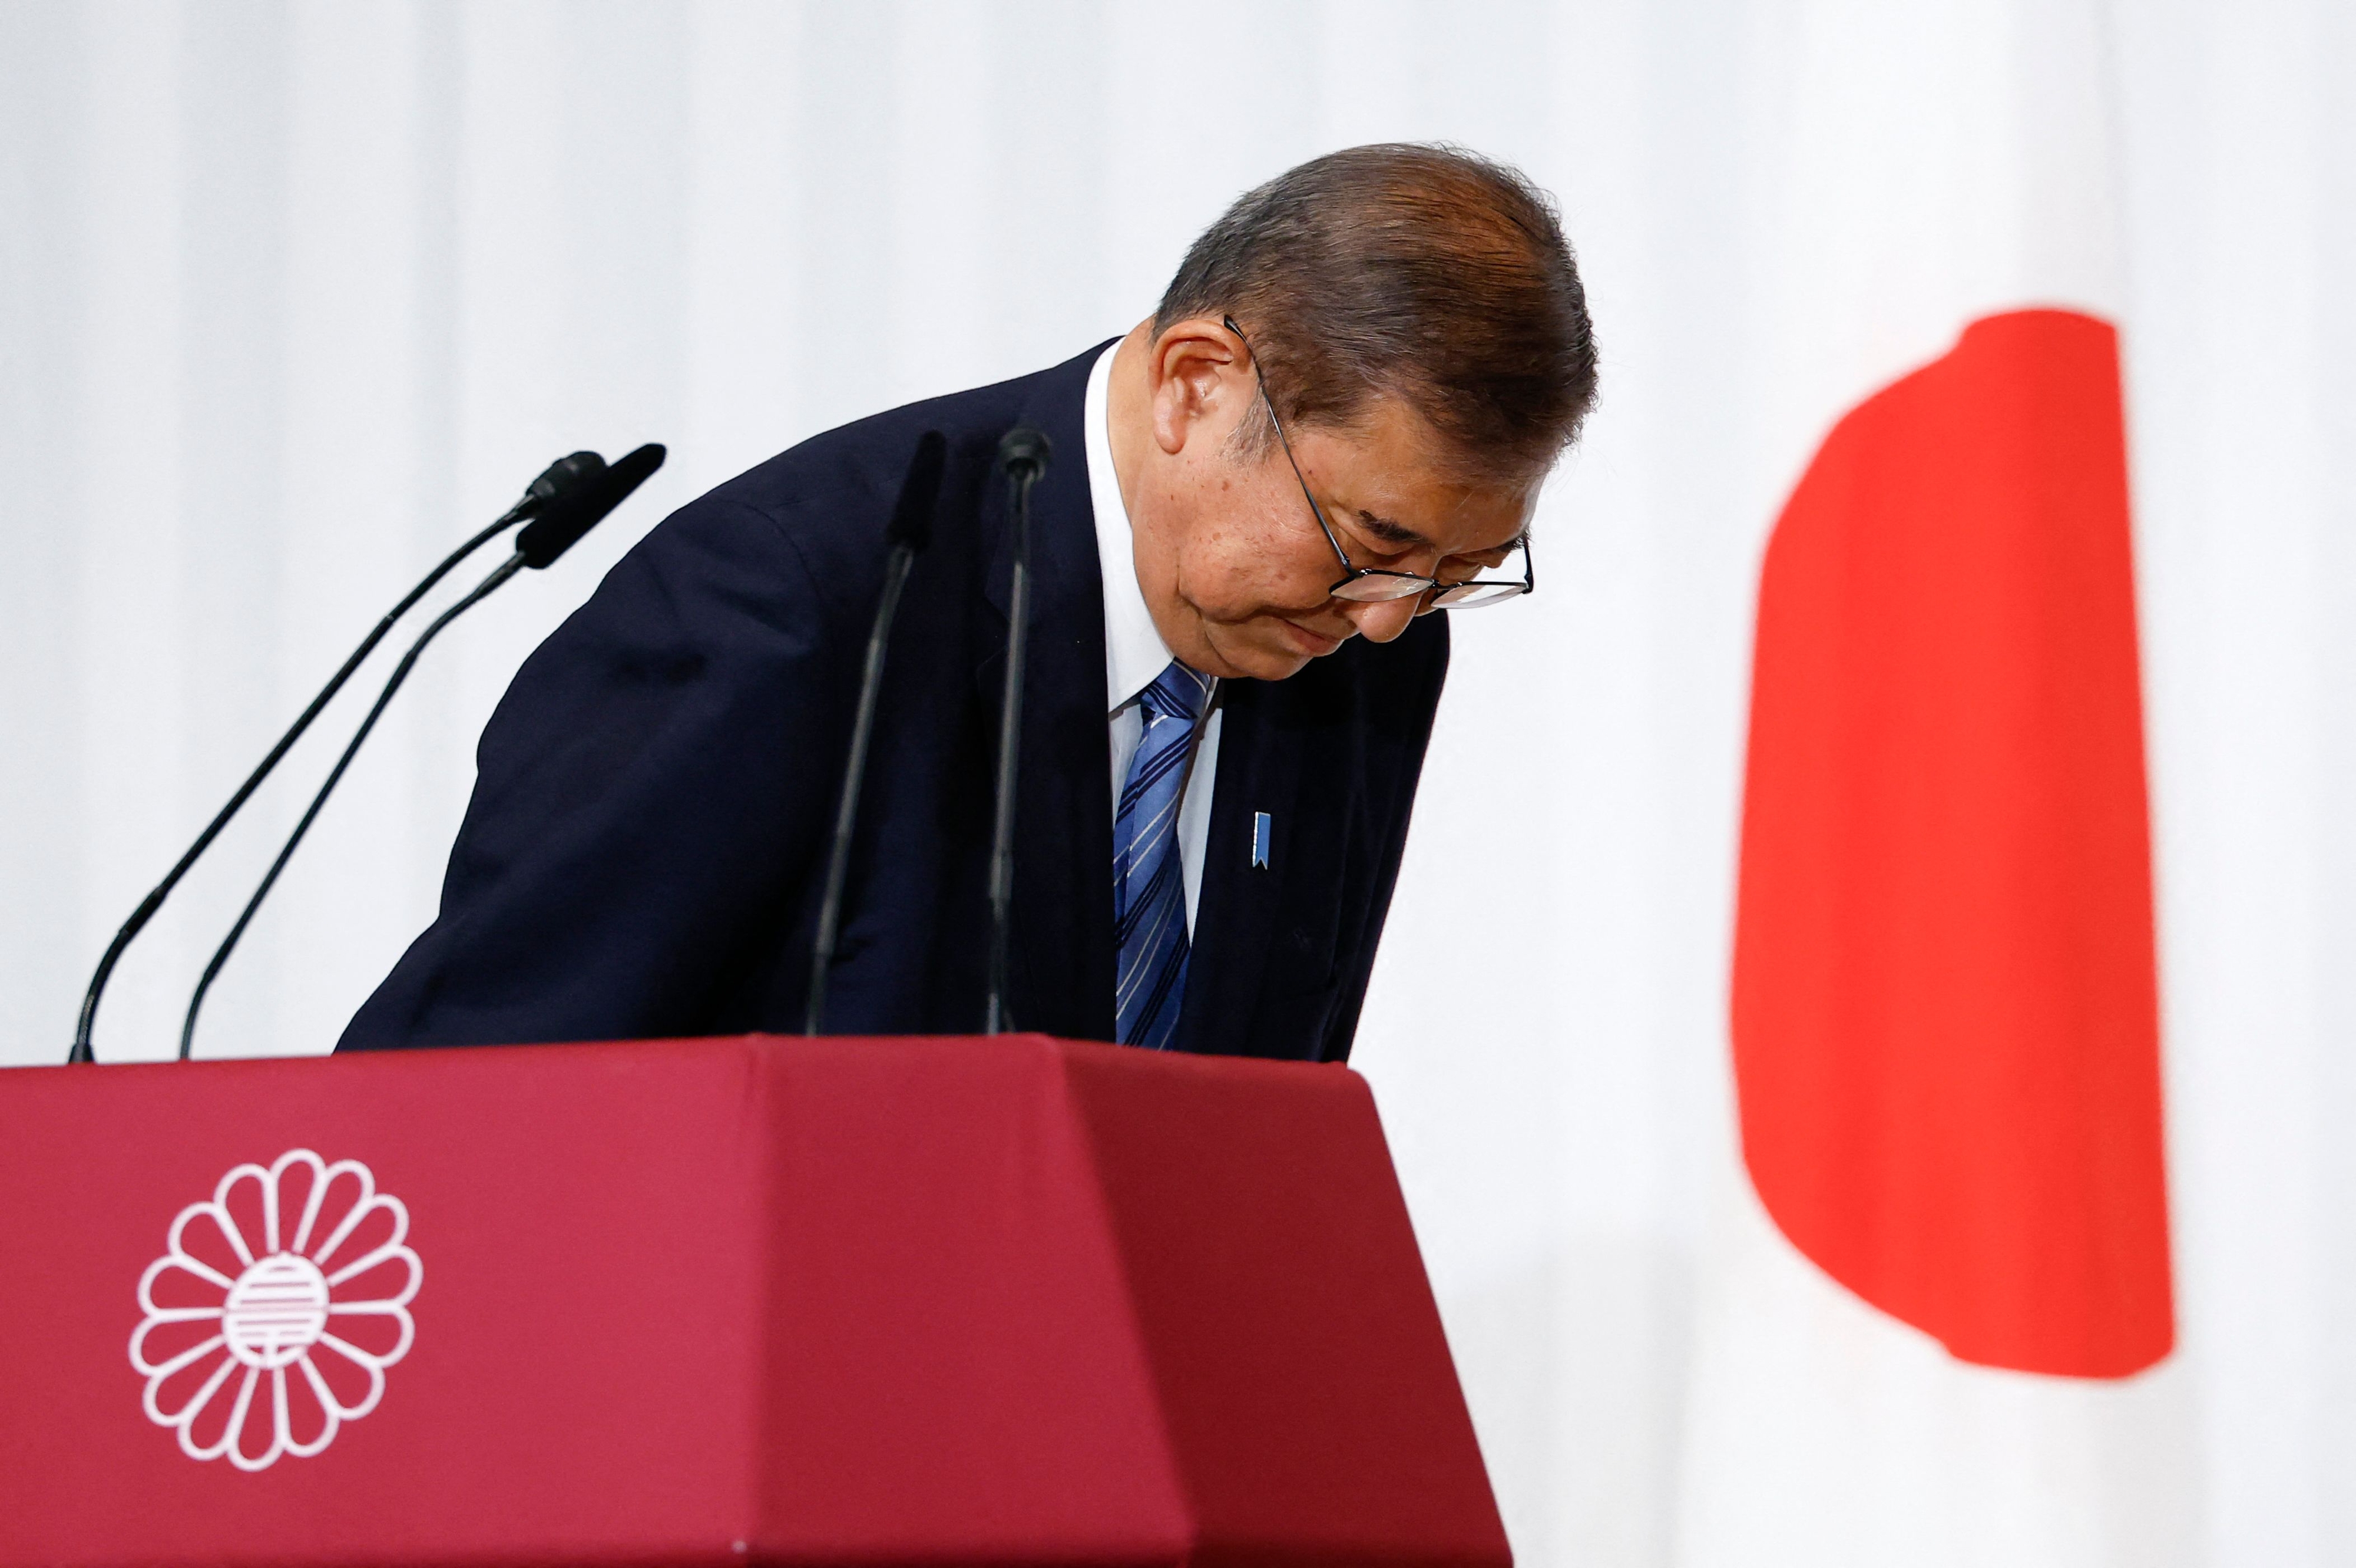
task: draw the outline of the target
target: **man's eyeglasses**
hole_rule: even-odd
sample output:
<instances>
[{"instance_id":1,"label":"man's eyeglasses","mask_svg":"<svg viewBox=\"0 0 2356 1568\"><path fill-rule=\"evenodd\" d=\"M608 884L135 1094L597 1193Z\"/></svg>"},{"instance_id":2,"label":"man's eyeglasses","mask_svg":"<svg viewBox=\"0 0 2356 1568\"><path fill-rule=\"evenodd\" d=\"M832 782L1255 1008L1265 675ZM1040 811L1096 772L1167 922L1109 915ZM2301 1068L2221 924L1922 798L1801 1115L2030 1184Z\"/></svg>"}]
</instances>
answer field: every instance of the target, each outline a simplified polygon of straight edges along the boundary
<instances>
[{"instance_id":1,"label":"man's eyeglasses","mask_svg":"<svg viewBox=\"0 0 2356 1568\"><path fill-rule=\"evenodd\" d=\"M1252 351L1256 381L1271 423L1312 513L1345 573L1330 589L1331 596L1351 602L1380 604L1430 594L1431 607L1476 608L1535 592L1534 564L1526 532L1514 542L1524 557L1525 574L1521 580L1475 578L1448 582L1428 575L1358 566L1352 563L1307 484L1267 389L1256 351ZM1230 317L1222 323L1251 349L1248 341Z\"/></svg>"}]
</instances>

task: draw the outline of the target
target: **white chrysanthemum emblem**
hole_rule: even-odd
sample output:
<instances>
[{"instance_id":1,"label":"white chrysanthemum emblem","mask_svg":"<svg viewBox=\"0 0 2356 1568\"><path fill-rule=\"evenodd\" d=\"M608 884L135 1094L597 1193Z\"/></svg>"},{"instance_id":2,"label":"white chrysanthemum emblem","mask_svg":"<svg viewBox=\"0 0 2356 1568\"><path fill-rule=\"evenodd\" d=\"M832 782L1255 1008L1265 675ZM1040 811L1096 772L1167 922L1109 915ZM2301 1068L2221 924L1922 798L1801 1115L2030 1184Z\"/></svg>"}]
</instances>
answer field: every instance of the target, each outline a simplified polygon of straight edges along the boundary
<instances>
[{"instance_id":1,"label":"white chrysanthemum emblem","mask_svg":"<svg viewBox=\"0 0 2356 1568\"><path fill-rule=\"evenodd\" d=\"M354 1160L327 1163L310 1150L288 1151L269 1167L241 1164L223 1176L210 1200L189 1205L169 1227L166 1253L145 1270L136 1294L145 1316L130 1338L131 1365L147 1380L143 1408L155 1423L176 1429L182 1451L199 1461L227 1455L241 1470L261 1471L286 1454L307 1457L324 1450L343 1423L367 1415L383 1396L385 1371L409 1350L415 1329L408 1307L422 1281L422 1264L406 1242L408 1214L398 1199L378 1192L369 1169Z\"/></svg>"}]
</instances>

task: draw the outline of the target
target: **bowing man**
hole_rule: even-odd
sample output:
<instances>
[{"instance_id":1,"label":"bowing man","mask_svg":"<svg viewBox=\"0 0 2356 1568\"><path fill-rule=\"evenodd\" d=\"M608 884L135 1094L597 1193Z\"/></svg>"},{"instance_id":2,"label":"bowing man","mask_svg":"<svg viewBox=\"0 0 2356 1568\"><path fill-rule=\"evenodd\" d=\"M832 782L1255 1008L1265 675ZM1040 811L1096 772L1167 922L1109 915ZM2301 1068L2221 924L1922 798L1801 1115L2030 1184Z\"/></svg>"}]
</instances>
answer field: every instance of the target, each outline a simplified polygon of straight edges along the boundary
<instances>
[{"instance_id":1,"label":"bowing man","mask_svg":"<svg viewBox=\"0 0 2356 1568\"><path fill-rule=\"evenodd\" d=\"M930 541L907 582L890 649L827 996L830 1033L969 1033L983 1021L994 767L1012 563L1000 439L1020 424L1046 433L1055 456L1032 495L1033 602L1015 826L1007 1011L1020 1028L1154 1048L1321 1060L1347 1057L1394 885L1449 655L1448 611L1511 605L1536 585L1528 528L1537 488L1591 405L1597 371L1583 288L1551 203L1514 170L1453 149L1377 145L1321 156L1246 194L1192 246L1154 314L1123 337L1036 374L877 414L802 443L684 507L651 532L521 668L480 739L477 783L449 862L439 913L347 1027L339 1049L681 1036L801 1028L828 844L895 499L922 433L943 432L948 454Z\"/></svg>"}]
</instances>

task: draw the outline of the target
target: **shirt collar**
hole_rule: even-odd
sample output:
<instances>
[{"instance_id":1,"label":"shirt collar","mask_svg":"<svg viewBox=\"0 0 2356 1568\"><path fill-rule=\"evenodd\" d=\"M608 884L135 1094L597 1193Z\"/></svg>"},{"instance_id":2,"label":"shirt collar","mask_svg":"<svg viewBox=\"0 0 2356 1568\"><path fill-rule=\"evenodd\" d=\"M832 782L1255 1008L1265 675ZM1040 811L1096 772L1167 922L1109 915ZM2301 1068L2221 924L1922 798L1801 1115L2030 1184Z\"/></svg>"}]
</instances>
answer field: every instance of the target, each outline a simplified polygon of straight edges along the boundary
<instances>
[{"instance_id":1,"label":"shirt collar","mask_svg":"<svg viewBox=\"0 0 2356 1568\"><path fill-rule=\"evenodd\" d=\"M1136 575L1132 531L1113 466L1109 428L1109 383L1118 341L1101 353L1090 372L1084 405L1085 453L1102 580L1108 714L1128 705L1166 669L1173 657L1159 635Z\"/></svg>"}]
</instances>

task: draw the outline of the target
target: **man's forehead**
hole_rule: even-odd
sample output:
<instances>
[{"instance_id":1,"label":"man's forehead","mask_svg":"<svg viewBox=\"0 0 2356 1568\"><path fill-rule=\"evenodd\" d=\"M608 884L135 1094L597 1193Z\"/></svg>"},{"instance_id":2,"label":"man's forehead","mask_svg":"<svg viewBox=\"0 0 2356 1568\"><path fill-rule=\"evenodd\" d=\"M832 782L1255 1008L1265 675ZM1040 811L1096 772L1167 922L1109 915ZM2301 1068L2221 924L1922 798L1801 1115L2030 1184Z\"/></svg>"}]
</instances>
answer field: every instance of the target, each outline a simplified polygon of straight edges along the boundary
<instances>
[{"instance_id":1,"label":"man's forehead","mask_svg":"<svg viewBox=\"0 0 2356 1568\"><path fill-rule=\"evenodd\" d=\"M1316 429L1309 438L1312 452L1301 454L1322 470L1329 507L1368 540L1399 551L1437 548L1451 553L1476 553L1506 546L1521 535L1532 512L1537 487L1535 483L1468 482L1461 456L1419 413L1387 399L1370 409L1354 429Z\"/></svg>"},{"instance_id":2,"label":"man's forehead","mask_svg":"<svg viewBox=\"0 0 2356 1568\"><path fill-rule=\"evenodd\" d=\"M1393 551L1437 549L1445 554L1482 553L1511 545L1526 530L1534 509L1535 489L1467 485L1433 478L1421 481L1396 477L1363 478L1339 473L1325 500L1331 514L1344 519L1362 538Z\"/></svg>"},{"instance_id":3,"label":"man's forehead","mask_svg":"<svg viewBox=\"0 0 2356 1568\"><path fill-rule=\"evenodd\" d=\"M1363 509L1337 506L1366 537L1402 551L1437 547L1451 553L1479 553L1513 543L1527 527L1528 509L1520 498L1499 497L1492 504L1460 512L1443 523L1427 523L1422 530L1400 520Z\"/></svg>"}]
</instances>

